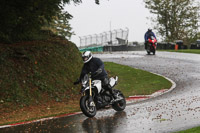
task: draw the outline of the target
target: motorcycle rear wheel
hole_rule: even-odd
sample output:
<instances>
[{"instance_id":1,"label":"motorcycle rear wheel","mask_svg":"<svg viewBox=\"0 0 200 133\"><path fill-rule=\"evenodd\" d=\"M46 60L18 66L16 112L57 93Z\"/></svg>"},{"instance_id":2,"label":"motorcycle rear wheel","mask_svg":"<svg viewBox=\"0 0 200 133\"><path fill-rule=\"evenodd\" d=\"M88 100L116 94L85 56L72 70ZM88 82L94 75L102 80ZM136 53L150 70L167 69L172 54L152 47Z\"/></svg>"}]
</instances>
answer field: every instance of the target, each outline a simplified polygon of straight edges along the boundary
<instances>
[{"instance_id":1,"label":"motorcycle rear wheel","mask_svg":"<svg viewBox=\"0 0 200 133\"><path fill-rule=\"evenodd\" d=\"M126 101L124 96L119 90L118 93L119 91L119 96L117 97L122 97L123 99L114 103L113 102L112 108L116 111L123 111L125 109L126 105Z\"/></svg>"},{"instance_id":2,"label":"motorcycle rear wheel","mask_svg":"<svg viewBox=\"0 0 200 133\"><path fill-rule=\"evenodd\" d=\"M97 111L96 106L91 106L93 107L89 106L89 96L87 95L83 96L82 96L80 100L80 106L81 110L86 116L91 118L95 116Z\"/></svg>"}]
</instances>

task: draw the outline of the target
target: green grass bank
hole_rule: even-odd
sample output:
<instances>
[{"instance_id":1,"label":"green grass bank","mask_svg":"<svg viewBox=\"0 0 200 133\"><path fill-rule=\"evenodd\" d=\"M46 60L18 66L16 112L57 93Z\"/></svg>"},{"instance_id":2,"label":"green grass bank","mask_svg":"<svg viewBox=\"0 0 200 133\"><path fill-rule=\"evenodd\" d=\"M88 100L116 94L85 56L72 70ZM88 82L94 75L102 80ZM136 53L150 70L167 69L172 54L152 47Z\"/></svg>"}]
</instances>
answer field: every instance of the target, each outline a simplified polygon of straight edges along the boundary
<instances>
[{"instance_id":1,"label":"green grass bank","mask_svg":"<svg viewBox=\"0 0 200 133\"><path fill-rule=\"evenodd\" d=\"M0 103L0 108L4 108L9 107L13 104L21 106L21 107L32 104L37 104L52 99L58 101L62 101L62 99L68 99L75 92L77 88L74 88L72 81L76 79L80 72L82 64L81 55L77 47L73 43L58 37L54 37L56 38L51 38L45 41L41 41L25 42L17 44L0 44Z\"/></svg>"}]
</instances>

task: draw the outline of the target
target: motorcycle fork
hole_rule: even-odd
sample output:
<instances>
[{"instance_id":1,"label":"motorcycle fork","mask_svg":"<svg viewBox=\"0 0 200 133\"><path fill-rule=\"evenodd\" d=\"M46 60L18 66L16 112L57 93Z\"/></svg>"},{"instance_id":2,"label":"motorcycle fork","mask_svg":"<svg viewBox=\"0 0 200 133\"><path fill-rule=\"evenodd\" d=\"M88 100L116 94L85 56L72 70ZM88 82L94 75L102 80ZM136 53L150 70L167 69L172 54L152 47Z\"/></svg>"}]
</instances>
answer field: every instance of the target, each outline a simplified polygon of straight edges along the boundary
<instances>
[{"instance_id":1,"label":"motorcycle fork","mask_svg":"<svg viewBox=\"0 0 200 133\"><path fill-rule=\"evenodd\" d=\"M90 92L89 90L90 98L92 96L92 92L91 81L91 77L89 80L89 88Z\"/></svg>"},{"instance_id":2,"label":"motorcycle fork","mask_svg":"<svg viewBox=\"0 0 200 133\"><path fill-rule=\"evenodd\" d=\"M92 91L91 78L89 80L89 100L90 106L95 106L92 96Z\"/></svg>"}]
</instances>

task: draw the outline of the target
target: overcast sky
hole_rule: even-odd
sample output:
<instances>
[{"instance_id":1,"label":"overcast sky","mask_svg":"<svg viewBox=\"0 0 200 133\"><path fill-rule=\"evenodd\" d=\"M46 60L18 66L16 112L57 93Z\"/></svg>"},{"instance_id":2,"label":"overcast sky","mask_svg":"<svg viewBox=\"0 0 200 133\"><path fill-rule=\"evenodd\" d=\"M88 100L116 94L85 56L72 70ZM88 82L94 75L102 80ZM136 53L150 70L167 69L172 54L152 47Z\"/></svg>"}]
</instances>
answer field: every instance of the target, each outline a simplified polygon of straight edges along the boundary
<instances>
[{"instance_id":1,"label":"overcast sky","mask_svg":"<svg viewBox=\"0 0 200 133\"><path fill-rule=\"evenodd\" d=\"M69 21L76 35L74 35L71 39L71 41L75 43L76 43L78 47L80 45L80 41L79 37L83 36L103 33L103 32L112 30L117 29L124 29L127 27L129 30L129 36L128 38L129 42L135 41L142 42L144 41L144 34L150 26L151 28L154 26L151 26L151 21L146 17L150 17L151 14L150 14L148 9L146 9L143 0L100 0L100 5L96 5L94 0L82 0L84 1L80 4L75 6L73 4L65 6L65 10L66 10L71 14L73 15L73 19Z\"/></svg>"}]
</instances>

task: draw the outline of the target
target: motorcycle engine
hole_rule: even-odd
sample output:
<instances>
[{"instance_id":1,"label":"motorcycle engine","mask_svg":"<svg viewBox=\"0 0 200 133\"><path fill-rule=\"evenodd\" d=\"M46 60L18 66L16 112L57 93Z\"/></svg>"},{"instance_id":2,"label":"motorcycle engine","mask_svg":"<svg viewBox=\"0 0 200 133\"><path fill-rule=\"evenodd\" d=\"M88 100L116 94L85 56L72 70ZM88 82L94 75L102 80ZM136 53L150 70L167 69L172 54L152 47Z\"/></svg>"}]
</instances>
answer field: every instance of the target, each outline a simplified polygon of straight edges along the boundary
<instances>
[{"instance_id":1,"label":"motorcycle engine","mask_svg":"<svg viewBox=\"0 0 200 133\"><path fill-rule=\"evenodd\" d=\"M104 99L106 102L110 102L111 98L110 97L105 95L104 98Z\"/></svg>"}]
</instances>

